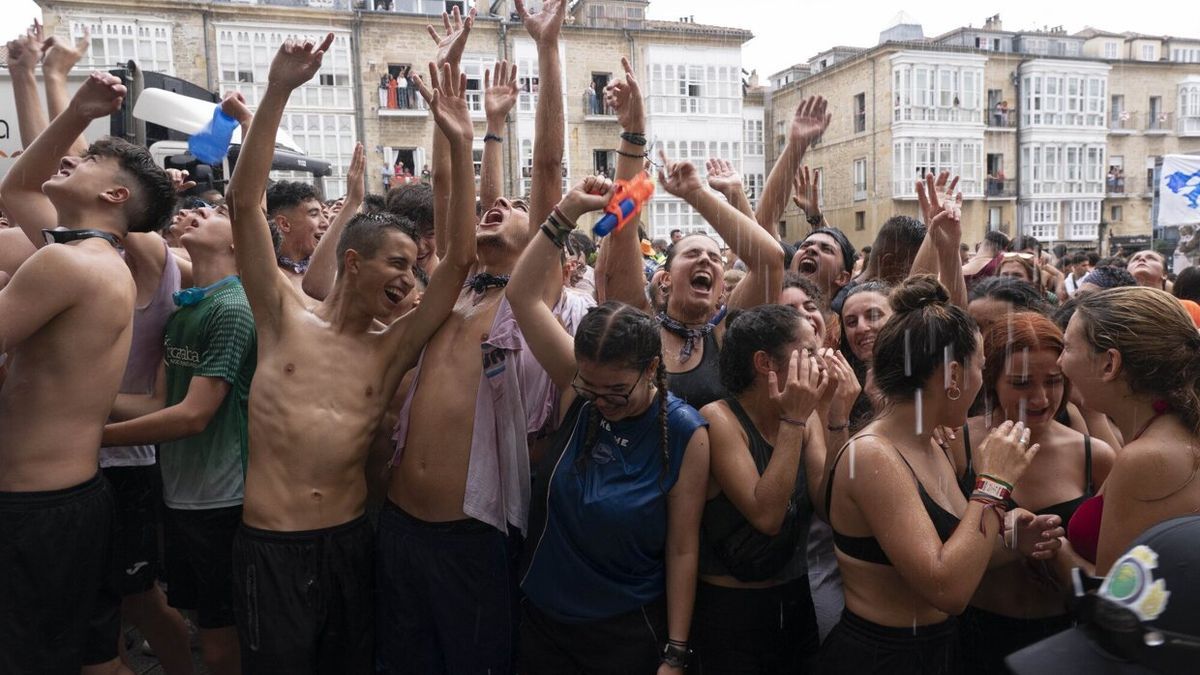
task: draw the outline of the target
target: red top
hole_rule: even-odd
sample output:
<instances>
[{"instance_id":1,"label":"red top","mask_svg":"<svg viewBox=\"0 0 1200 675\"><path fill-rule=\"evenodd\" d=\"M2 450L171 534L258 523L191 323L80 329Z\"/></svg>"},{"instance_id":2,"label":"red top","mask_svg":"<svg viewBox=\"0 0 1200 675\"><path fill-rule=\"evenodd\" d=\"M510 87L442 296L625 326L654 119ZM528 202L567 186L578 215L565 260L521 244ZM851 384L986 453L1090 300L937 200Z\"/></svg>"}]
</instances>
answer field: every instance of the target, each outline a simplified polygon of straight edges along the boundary
<instances>
[{"instance_id":1,"label":"red top","mask_svg":"<svg viewBox=\"0 0 1200 675\"><path fill-rule=\"evenodd\" d=\"M1074 551L1083 558L1094 564L1096 559L1103 507L1103 493L1085 500L1077 509L1070 519L1068 526L1068 539Z\"/></svg>"}]
</instances>

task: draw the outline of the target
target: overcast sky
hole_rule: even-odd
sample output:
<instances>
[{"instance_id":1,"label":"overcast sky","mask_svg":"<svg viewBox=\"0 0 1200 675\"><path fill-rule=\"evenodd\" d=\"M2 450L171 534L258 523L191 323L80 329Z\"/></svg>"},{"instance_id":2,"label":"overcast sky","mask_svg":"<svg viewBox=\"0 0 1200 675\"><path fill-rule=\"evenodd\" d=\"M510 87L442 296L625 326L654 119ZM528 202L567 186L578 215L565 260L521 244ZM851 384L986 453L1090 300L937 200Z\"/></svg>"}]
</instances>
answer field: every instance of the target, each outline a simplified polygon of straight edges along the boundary
<instances>
[{"instance_id":1,"label":"overcast sky","mask_svg":"<svg viewBox=\"0 0 1200 675\"><path fill-rule=\"evenodd\" d=\"M1134 31L1151 34L1177 34L1200 38L1200 3L1193 0L1161 3L1120 0L1109 2L1085 0L1009 0L1003 3L933 2L900 4L884 0L650 0L649 17L672 20L693 15L695 22L748 28L757 36L744 46L743 63L746 70L755 69L764 77L797 62L804 62L817 53L835 45L869 47L877 44L879 32L889 26L901 8L924 27L925 36L933 36L967 24L981 26L985 18L999 12L1005 30L1023 30L1037 27L1061 25L1071 34L1089 25L1114 32ZM41 15L33 0L0 0L10 10L11 26L19 25L16 17Z\"/></svg>"}]
</instances>

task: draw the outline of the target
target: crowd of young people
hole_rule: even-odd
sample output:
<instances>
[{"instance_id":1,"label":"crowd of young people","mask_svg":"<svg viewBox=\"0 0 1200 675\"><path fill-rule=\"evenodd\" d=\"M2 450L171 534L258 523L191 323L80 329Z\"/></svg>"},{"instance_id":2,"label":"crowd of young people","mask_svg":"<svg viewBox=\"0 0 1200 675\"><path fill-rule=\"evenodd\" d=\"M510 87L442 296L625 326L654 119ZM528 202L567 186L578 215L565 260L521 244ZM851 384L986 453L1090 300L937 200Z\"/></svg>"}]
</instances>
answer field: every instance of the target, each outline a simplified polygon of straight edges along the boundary
<instances>
[{"instance_id":1,"label":"crowd of young people","mask_svg":"<svg viewBox=\"0 0 1200 675\"><path fill-rule=\"evenodd\" d=\"M315 76L332 39L287 41L273 58L265 92L253 113L234 91L220 105L244 126L244 148L223 194L197 196L186 175L157 168L147 150L118 139L81 140L88 123L117 111L127 91L113 76L94 73L68 101L61 79L45 76L51 118L40 112L33 69L54 47L31 32L9 48L28 146L0 185L8 229L0 230L0 558L0 671L124 673L122 621L138 627L169 673L193 673L185 615L198 629L203 664L212 673L1003 673L1008 656L1074 626L1077 579L1105 577L1156 524L1200 510L1200 332L1157 252L1101 261L1085 252L1053 257L1035 240L988 232L973 256L963 253L962 197L948 173L918 181L920 218L896 215L882 224L867 261L819 211L815 175L802 162L831 119L822 97L800 103L755 210L731 164L715 158L702 169L649 148L642 93L632 64L602 94L621 125L616 181L653 171L661 189L691 205L718 235L680 233L648 271L638 227L631 224L594 243L576 224L614 194L609 176L589 176L564 193L560 31L567 2L548 0L536 14L516 6L538 53L539 98L530 196L504 197L501 129L516 99L516 72L502 62L484 94L488 130L478 188L470 155L475 131L460 63L475 13L447 15L427 77L412 78L435 123L430 182L393 187L385 198L365 194L365 152L355 148L345 199L325 203L309 185L269 181L275 135L291 93ZM789 198L804 211L813 230L793 245L775 229Z\"/></svg>"}]
</instances>

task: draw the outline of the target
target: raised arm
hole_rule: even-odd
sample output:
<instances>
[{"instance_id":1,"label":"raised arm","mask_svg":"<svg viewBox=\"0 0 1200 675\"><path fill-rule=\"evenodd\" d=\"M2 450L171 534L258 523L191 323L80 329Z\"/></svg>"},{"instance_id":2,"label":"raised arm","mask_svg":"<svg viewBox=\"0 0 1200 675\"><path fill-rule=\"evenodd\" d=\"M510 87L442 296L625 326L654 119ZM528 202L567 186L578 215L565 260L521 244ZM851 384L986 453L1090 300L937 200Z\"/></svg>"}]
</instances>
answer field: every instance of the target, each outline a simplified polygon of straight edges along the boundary
<instances>
[{"instance_id":1,"label":"raised arm","mask_svg":"<svg viewBox=\"0 0 1200 675\"><path fill-rule=\"evenodd\" d=\"M645 292L647 281L645 276L637 229L639 217L620 230L609 234L600 249L595 269L598 300L602 301L617 300L648 312L650 308ZM618 152L616 176L618 180L629 180L644 170L646 149L644 104L639 85L628 59L623 57L622 64L625 74L625 81L614 81L605 88L606 103L616 112L623 131Z\"/></svg>"},{"instance_id":2,"label":"raised arm","mask_svg":"<svg viewBox=\"0 0 1200 675\"><path fill-rule=\"evenodd\" d=\"M952 303L965 310L967 306L967 293L959 253L959 245L961 241L961 207L963 199L962 193L955 191L957 177L951 182L948 190L940 194L940 187L930 173L925 182L917 184L918 197L928 225L928 231L921 248L926 249L932 243L936 260L937 273L940 283L947 288Z\"/></svg>"},{"instance_id":3,"label":"raised arm","mask_svg":"<svg viewBox=\"0 0 1200 675\"><path fill-rule=\"evenodd\" d=\"M347 223L356 215L363 201L365 194L364 176L365 172L365 153L361 143L356 143L347 174L347 191L344 204L319 242L311 257L309 266L302 281L302 289L309 296L318 300L324 300L332 288L336 279L338 243Z\"/></svg>"},{"instance_id":4,"label":"raised arm","mask_svg":"<svg viewBox=\"0 0 1200 675\"><path fill-rule=\"evenodd\" d=\"M914 276L927 274L938 275L939 271L939 259L930 230L927 233L914 259L909 275ZM924 223L928 227L936 213L931 211L933 204L927 196L926 187L926 179L917 179L916 188L920 201L920 206ZM945 195L947 182L950 176L949 171L941 171L934 182L934 203L938 202L938 195ZM948 189L952 191L957 184L959 177L955 176Z\"/></svg>"},{"instance_id":5,"label":"raised arm","mask_svg":"<svg viewBox=\"0 0 1200 675\"><path fill-rule=\"evenodd\" d=\"M480 185L480 201L486 211L503 192L503 158L502 147L508 114L519 98L516 63L511 65L506 61L496 61L494 68L496 78L492 81L492 70L486 70L484 76L485 83L484 104L487 126L484 144Z\"/></svg>"},{"instance_id":6,"label":"raised arm","mask_svg":"<svg viewBox=\"0 0 1200 675\"><path fill-rule=\"evenodd\" d=\"M273 243L262 202L274 154L275 138L284 109L292 92L313 77L319 68L324 54L333 41L334 35L329 33L321 44L315 46L312 41L296 42L289 39L279 49L270 66L267 89L259 104L249 131L244 139L238 161L226 193L227 202L230 206L235 252L243 284L261 332L267 329L278 330L285 300L290 299L299 303L301 299L290 282L278 272Z\"/></svg>"},{"instance_id":7,"label":"raised arm","mask_svg":"<svg viewBox=\"0 0 1200 675\"><path fill-rule=\"evenodd\" d=\"M42 66L46 100L51 120L65 110L69 102L69 96L67 92L67 79L73 67L88 50L90 43L90 34L85 27L84 35L73 46L53 36L46 39L43 44L44 54ZM72 153L80 156L87 150L87 139L81 134L74 142Z\"/></svg>"},{"instance_id":8,"label":"raised arm","mask_svg":"<svg viewBox=\"0 0 1200 675\"><path fill-rule=\"evenodd\" d=\"M37 92L36 69L37 64L42 55L43 44L40 35L40 26L35 19L34 24L23 34L7 43L7 64L13 89L13 101L16 113L22 148L28 148L36 138L48 126L48 119L43 109Z\"/></svg>"},{"instance_id":9,"label":"raised arm","mask_svg":"<svg viewBox=\"0 0 1200 675\"><path fill-rule=\"evenodd\" d=\"M542 293L547 268L560 269L564 242L575 220L585 213L603 208L612 190L612 183L602 176L589 176L569 191L559 204L559 208L571 223L559 223L552 220L543 225L523 253L506 288L506 297L532 353L560 390L568 392L577 369L575 360L573 339L551 310Z\"/></svg>"},{"instance_id":10,"label":"raised arm","mask_svg":"<svg viewBox=\"0 0 1200 675\"><path fill-rule=\"evenodd\" d=\"M531 199L529 218L531 235L536 233L562 195L562 160L564 149L564 121L561 60L559 53L559 35L566 11L567 0L544 0L541 11L532 15L526 10L523 0L515 0L516 9L528 33L537 45L539 77L539 93L535 119L535 135L532 160Z\"/></svg>"},{"instance_id":11,"label":"raised arm","mask_svg":"<svg viewBox=\"0 0 1200 675\"><path fill-rule=\"evenodd\" d=\"M707 182L710 188L724 196L729 203L742 213L754 219L755 214L745 193L742 175L737 171L729 161L719 158L710 158L706 163Z\"/></svg>"},{"instance_id":12,"label":"raised arm","mask_svg":"<svg viewBox=\"0 0 1200 675\"><path fill-rule=\"evenodd\" d=\"M828 227L828 223L825 219L820 207L820 182L822 178L819 170L811 169L806 165L802 165L797 171L794 178L792 201L805 215L806 221L810 227ZM813 221L819 221L815 226ZM763 227L769 227L768 223Z\"/></svg>"},{"instance_id":13,"label":"raised arm","mask_svg":"<svg viewBox=\"0 0 1200 675\"><path fill-rule=\"evenodd\" d=\"M415 351L420 350L450 314L460 293L468 272L476 260L475 230L476 226L474 176L471 155L474 129L465 97L466 77L456 66L448 63L440 71L431 62L429 86L418 77L416 82L449 146L453 178L451 211L447 216L449 234L446 255L438 264L416 310L387 329L399 348L402 344ZM394 360L394 376L397 383L414 359L400 358Z\"/></svg>"},{"instance_id":14,"label":"raised arm","mask_svg":"<svg viewBox=\"0 0 1200 675\"><path fill-rule=\"evenodd\" d=\"M705 188L694 165L688 162L671 162L660 148L660 158L664 168L659 169L659 181L665 190L687 202L716 230L736 255L746 263L748 270L746 277L739 283L728 303L730 308L745 308L776 302L781 291L783 271L783 252L775 238L750 218Z\"/></svg>"},{"instance_id":15,"label":"raised arm","mask_svg":"<svg viewBox=\"0 0 1200 675\"><path fill-rule=\"evenodd\" d=\"M827 104L821 96L812 96L801 101L792 119L785 149L772 168L765 185L757 213L757 221L777 238L776 224L784 211L792 184L807 149L824 131L830 123L831 115L826 112Z\"/></svg>"},{"instance_id":16,"label":"raised arm","mask_svg":"<svg viewBox=\"0 0 1200 675\"><path fill-rule=\"evenodd\" d=\"M446 256L449 240L449 226L447 220L450 207L452 178L449 143L441 130L435 123L431 157L431 176L434 198L435 251L439 259ZM432 25L427 25L427 31L437 45L436 65L439 70L445 65L451 65L458 69L477 11L472 8L464 21L458 8L454 7L451 13L442 15L445 34L441 36Z\"/></svg>"},{"instance_id":17,"label":"raised arm","mask_svg":"<svg viewBox=\"0 0 1200 675\"><path fill-rule=\"evenodd\" d=\"M60 169L62 158L68 154L74 141L94 119L106 117L120 108L126 90L117 77L104 73L94 72L75 94L66 110L55 118L15 162L0 184L0 198L13 223L20 226L35 246L44 245L41 230L57 228L57 212L49 200L42 192L42 184Z\"/></svg>"}]
</instances>

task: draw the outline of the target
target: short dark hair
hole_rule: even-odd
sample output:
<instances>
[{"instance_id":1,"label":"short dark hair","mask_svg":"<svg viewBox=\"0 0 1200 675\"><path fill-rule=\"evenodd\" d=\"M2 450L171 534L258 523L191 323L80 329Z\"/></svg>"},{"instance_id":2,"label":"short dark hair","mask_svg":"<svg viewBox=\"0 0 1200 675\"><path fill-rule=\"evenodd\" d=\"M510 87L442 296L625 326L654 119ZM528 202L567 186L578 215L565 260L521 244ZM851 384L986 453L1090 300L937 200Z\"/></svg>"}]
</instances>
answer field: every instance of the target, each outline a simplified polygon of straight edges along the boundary
<instances>
[{"instance_id":1,"label":"short dark hair","mask_svg":"<svg viewBox=\"0 0 1200 675\"><path fill-rule=\"evenodd\" d=\"M1082 251L1080 251L1073 254L1070 258L1070 264L1075 265L1081 264L1089 261L1089 257L1088 254Z\"/></svg>"},{"instance_id":2,"label":"short dark hair","mask_svg":"<svg viewBox=\"0 0 1200 675\"><path fill-rule=\"evenodd\" d=\"M358 213L347 224L338 241L337 252L337 270L340 275L344 269L345 253L352 248L364 258L369 259L376 255L386 233L390 230L399 231L413 240L414 244L418 241L419 235L411 222L386 212L377 213Z\"/></svg>"},{"instance_id":3,"label":"short dark hair","mask_svg":"<svg viewBox=\"0 0 1200 675\"><path fill-rule=\"evenodd\" d=\"M421 235L426 236L433 234L434 228L434 200L432 187L429 183L419 182L392 187L386 194L386 210L391 213L412 223Z\"/></svg>"},{"instance_id":4,"label":"short dark hair","mask_svg":"<svg viewBox=\"0 0 1200 675\"><path fill-rule=\"evenodd\" d=\"M673 229L669 232L669 236L673 236L677 233L681 234L682 236L682 230L678 229Z\"/></svg>"},{"instance_id":5,"label":"short dark hair","mask_svg":"<svg viewBox=\"0 0 1200 675\"><path fill-rule=\"evenodd\" d=\"M163 168L159 167L148 150L119 138L109 136L98 140L90 145L84 155L116 159L122 173L131 178L134 184L125 186L130 188L130 197L123 206L128 232L137 233L157 231L167 225L175 210L175 190L170 178Z\"/></svg>"},{"instance_id":6,"label":"short dark hair","mask_svg":"<svg viewBox=\"0 0 1200 675\"><path fill-rule=\"evenodd\" d=\"M1031 311L1044 314L1050 309L1045 298L1030 282L1015 277L995 276L982 279L971 288L968 299L972 301L983 298L990 298L1008 302L1013 305L1014 311Z\"/></svg>"},{"instance_id":7,"label":"short dark hair","mask_svg":"<svg viewBox=\"0 0 1200 675\"><path fill-rule=\"evenodd\" d=\"M386 210L386 200L383 195L375 194L367 194L363 200L362 211L365 213L378 213Z\"/></svg>"},{"instance_id":8,"label":"short dark hair","mask_svg":"<svg viewBox=\"0 0 1200 675\"><path fill-rule=\"evenodd\" d=\"M1138 285L1136 279L1123 267L1112 265L1103 265L1093 268L1079 283L1090 283L1105 289Z\"/></svg>"},{"instance_id":9,"label":"short dark hair","mask_svg":"<svg viewBox=\"0 0 1200 675\"><path fill-rule=\"evenodd\" d=\"M310 199L320 202L320 196L313 185L296 181L278 181L266 190L267 212L269 218L274 217L279 211L297 206Z\"/></svg>"},{"instance_id":10,"label":"short dark hair","mask_svg":"<svg viewBox=\"0 0 1200 675\"><path fill-rule=\"evenodd\" d=\"M565 245L566 252L572 255L577 255L581 254L587 257L596 251L596 246L593 240L584 233L577 230L573 230L568 235Z\"/></svg>"},{"instance_id":11,"label":"short dark hair","mask_svg":"<svg viewBox=\"0 0 1200 675\"><path fill-rule=\"evenodd\" d=\"M925 237L927 229L924 224L912 217L903 215L894 215L881 226L873 245L873 250L881 252L881 256L875 264L874 273L884 280L893 283L900 281L907 275ZM888 269L886 274L879 267L888 255L893 262L887 262Z\"/></svg>"},{"instance_id":12,"label":"short dark hair","mask_svg":"<svg viewBox=\"0 0 1200 675\"><path fill-rule=\"evenodd\" d=\"M873 357L875 381L881 393L890 399L905 400L913 398L915 392L923 387L940 365L953 361L962 364L976 351L978 327L965 311L949 302L949 294L933 275L919 275L906 280L891 294L890 303L895 313L881 328L875 343Z\"/></svg>"},{"instance_id":13,"label":"short dark hair","mask_svg":"<svg viewBox=\"0 0 1200 675\"><path fill-rule=\"evenodd\" d=\"M984 235L984 240L998 250L1007 250L1010 245L1010 239L1000 231L996 230L990 230Z\"/></svg>"},{"instance_id":14,"label":"short dark hair","mask_svg":"<svg viewBox=\"0 0 1200 675\"><path fill-rule=\"evenodd\" d=\"M1194 267L1188 267L1181 271L1178 275L1174 283L1172 291L1173 295L1178 298L1200 302L1200 268Z\"/></svg>"},{"instance_id":15,"label":"short dark hair","mask_svg":"<svg viewBox=\"0 0 1200 675\"><path fill-rule=\"evenodd\" d=\"M774 359L782 361L788 357L782 347L795 340L801 316L795 308L783 305L761 305L751 309L734 312L727 320L727 326L719 356L719 369L721 382L730 394L740 394L753 385L756 375L753 360L755 352L766 351Z\"/></svg>"},{"instance_id":16,"label":"short dark hair","mask_svg":"<svg viewBox=\"0 0 1200 675\"><path fill-rule=\"evenodd\" d=\"M1094 251L1087 251L1086 254L1090 265L1094 267L1097 266L1100 260L1100 257L1098 253Z\"/></svg>"},{"instance_id":17,"label":"short dark hair","mask_svg":"<svg viewBox=\"0 0 1200 675\"><path fill-rule=\"evenodd\" d=\"M796 272L789 271L784 274L782 289L796 288L801 290L819 307L824 311L829 311L828 300L814 281L807 276L802 275Z\"/></svg>"},{"instance_id":18,"label":"short dark hair","mask_svg":"<svg viewBox=\"0 0 1200 675\"><path fill-rule=\"evenodd\" d=\"M844 270L848 272L853 270L855 261L857 257L857 252L846 236L840 229L833 227L824 227L812 230L797 246L797 250L803 242L815 235L822 234L828 236L833 239L838 245L842 255Z\"/></svg>"},{"instance_id":19,"label":"short dark hair","mask_svg":"<svg viewBox=\"0 0 1200 675\"><path fill-rule=\"evenodd\" d=\"M1022 235L1013 240L1011 250L1016 251L1022 251L1027 249L1031 249L1040 253L1042 249L1042 243L1036 238L1029 235Z\"/></svg>"}]
</instances>

